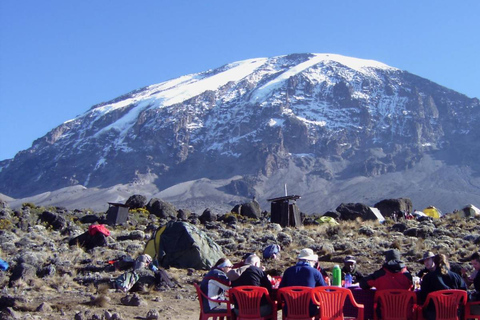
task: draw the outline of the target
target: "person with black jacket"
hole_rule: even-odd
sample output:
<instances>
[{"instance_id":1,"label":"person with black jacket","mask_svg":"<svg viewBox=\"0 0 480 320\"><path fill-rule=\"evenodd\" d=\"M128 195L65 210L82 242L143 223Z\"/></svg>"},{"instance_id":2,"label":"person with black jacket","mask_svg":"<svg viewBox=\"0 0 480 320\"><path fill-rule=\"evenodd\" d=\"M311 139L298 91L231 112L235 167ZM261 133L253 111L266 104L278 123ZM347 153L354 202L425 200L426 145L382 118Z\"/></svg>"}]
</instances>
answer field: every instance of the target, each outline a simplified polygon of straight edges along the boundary
<instances>
[{"instance_id":1,"label":"person with black jacket","mask_svg":"<svg viewBox=\"0 0 480 320\"><path fill-rule=\"evenodd\" d=\"M451 289L467 290L466 284L460 275L451 271L450 270L450 266L446 256L443 254L439 254L434 257L434 262L437 267L434 271L427 273L423 278L420 291L418 294L418 304L422 305L425 301L429 293L436 291ZM432 320L436 318L434 302L431 302L427 307L423 309L423 315L426 320Z\"/></svg>"},{"instance_id":2,"label":"person with black jacket","mask_svg":"<svg viewBox=\"0 0 480 320\"><path fill-rule=\"evenodd\" d=\"M474 272L471 277L466 278L468 279L470 283L473 283L474 287L474 291L470 292L469 295L469 300L472 301L480 301L480 253L478 252L474 252L470 258L472 267L474 268Z\"/></svg>"},{"instance_id":3,"label":"person with black jacket","mask_svg":"<svg viewBox=\"0 0 480 320\"><path fill-rule=\"evenodd\" d=\"M272 292L272 285L266 273L261 267L261 263L260 258L256 255L252 253L245 261L245 265L241 267L243 269L239 277L234 280L231 276L233 270L227 273L227 275L231 281L231 287L246 286L258 286L265 287L268 291L271 296ZM263 317L272 313L272 306L269 304L267 299L264 296L261 301L260 312ZM239 312L235 309L234 307L234 312Z\"/></svg>"}]
</instances>

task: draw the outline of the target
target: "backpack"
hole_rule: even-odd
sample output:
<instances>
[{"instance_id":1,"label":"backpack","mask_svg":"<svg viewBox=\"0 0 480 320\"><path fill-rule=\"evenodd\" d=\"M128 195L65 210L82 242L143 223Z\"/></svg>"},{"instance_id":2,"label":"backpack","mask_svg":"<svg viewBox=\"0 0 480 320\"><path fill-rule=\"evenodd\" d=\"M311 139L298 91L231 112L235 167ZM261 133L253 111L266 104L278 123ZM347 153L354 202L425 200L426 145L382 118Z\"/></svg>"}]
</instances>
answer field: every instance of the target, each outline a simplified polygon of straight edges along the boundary
<instances>
[{"instance_id":1,"label":"backpack","mask_svg":"<svg viewBox=\"0 0 480 320\"><path fill-rule=\"evenodd\" d=\"M1 259L0 260L0 270L5 271L9 268L9 264L5 261Z\"/></svg>"},{"instance_id":2,"label":"backpack","mask_svg":"<svg viewBox=\"0 0 480 320\"><path fill-rule=\"evenodd\" d=\"M136 272L132 271L127 271L115 279L115 287L118 291L127 292L130 290L139 279L139 275Z\"/></svg>"},{"instance_id":3,"label":"backpack","mask_svg":"<svg viewBox=\"0 0 480 320\"><path fill-rule=\"evenodd\" d=\"M271 244L264 249L263 253L263 257L264 259L268 259L273 258L273 256L274 254L278 256L280 252L280 246L276 244Z\"/></svg>"}]
</instances>

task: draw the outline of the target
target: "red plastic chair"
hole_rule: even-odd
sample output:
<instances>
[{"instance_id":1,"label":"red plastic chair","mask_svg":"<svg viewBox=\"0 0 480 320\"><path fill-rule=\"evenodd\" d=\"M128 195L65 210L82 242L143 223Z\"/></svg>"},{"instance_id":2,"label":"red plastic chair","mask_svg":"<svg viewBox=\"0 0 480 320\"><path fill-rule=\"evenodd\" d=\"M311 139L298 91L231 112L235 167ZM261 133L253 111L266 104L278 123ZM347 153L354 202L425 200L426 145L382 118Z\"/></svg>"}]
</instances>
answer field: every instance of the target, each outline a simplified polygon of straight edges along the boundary
<instances>
[{"instance_id":1,"label":"red plastic chair","mask_svg":"<svg viewBox=\"0 0 480 320\"><path fill-rule=\"evenodd\" d=\"M411 320L416 319L417 297L415 292L407 290L400 290L390 289L388 290L380 290L375 293L374 304L374 320L378 320L377 308L380 308L381 312L381 320L402 320L409 319Z\"/></svg>"},{"instance_id":2,"label":"red plastic chair","mask_svg":"<svg viewBox=\"0 0 480 320\"><path fill-rule=\"evenodd\" d=\"M471 319L480 320L480 301L473 301L471 302L467 302L465 309L465 315L464 319L466 320ZM472 314L472 306L477 310L474 310Z\"/></svg>"},{"instance_id":3,"label":"red plastic chair","mask_svg":"<svg viewBox=\"0 0 480 320\"><path fill-rule=\"evenodd\" d=\"M358 310L357 319L362 320L364 319L364 305L358 304L355 300L351 291L346 288L331 286L324 286L320 287L316 287L312 289L312 301L319 306L319 315L318 319L323 320L343 320L344 316L343 311L346 299L349 298L353 306L359 309Z\"/></svg>"},{"instance_id":4,"label":"red plastic chair","mask_svg":"<svg viewBox=\"0 0 480 320\"><path fill-rule=\"evenodd\" d=\"M286 287L279 289L277 294L279 305L279 310L281 305L286 304L288 311L288 317L282 312L282 320L309 320L314 319L314 317L310 317L309 314L310 305L312 301L311 293L312 289L311 287L297 286L290 287Z\"/></svg>"},{"instance_id":5,"label":"red plastic chair","mask_svg":"<svg viewBox=\"0 0 480 320\"><path fill-rule=\"evenodd\" d=\"M450 289L448 290L441 290L432 292L428 294L424 304L418 308L418 319L424 319L423 315L423 311L428 305L432 300L434 304L436 312L436 320L460 320L458 316L458 312L460 307L466 305L467 299L467 292L463 290Z\"/></svg>"},{"instance_id":6,"label":"red plastic chair","mask_svg":"<svg viewBox=\"0 0 480 320\"><path fill-rule=\"evenodd\" d=\"M207 320L211 318L214 320L217 320L232 319L231 305L229 301L227 300L220 300L212 299L202 292L200 286L195 283L193 284L196 289L197 294L200 305L200 313L199 320ZM227 308L226 311L217 312L213 311L209 312L205 312L204 310L202 297L210 301L212 301L220 303L226 303Z\"/></svg>"},{"instance_id":7,"label":"red plastic chair","mask_svg":"<svg viewBox=\"0 0 480 320\"><path fill-rule=\"evenodd\" d=\"M233 314L234 318L238 320L250 319L263 320L271 319L276 320L277 318L277 310L275 302L270 298L268 290L264 287L252 286L240 286L232 288L228 291L230 299L235 305L238 312L238 314ZM270 314L262 316L260 308L261 306L261 299L265 296L272 309Z\"/></svg>"}]
</instances>

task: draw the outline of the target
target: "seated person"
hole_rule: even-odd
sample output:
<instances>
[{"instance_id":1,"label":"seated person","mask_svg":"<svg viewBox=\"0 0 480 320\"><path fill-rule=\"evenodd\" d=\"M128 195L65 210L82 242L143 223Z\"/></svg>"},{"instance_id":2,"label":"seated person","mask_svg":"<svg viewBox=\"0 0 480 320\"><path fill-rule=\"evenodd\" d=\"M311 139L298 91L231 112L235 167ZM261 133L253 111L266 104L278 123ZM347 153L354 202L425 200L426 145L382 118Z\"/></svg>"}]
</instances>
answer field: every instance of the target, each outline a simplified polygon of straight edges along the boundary
<instances>
[{"instance_id":1,"label":"seated person","mask_svg":"<svg viewBox=\"0 0 480 320\"><path fill-rule=\"evenodd\" d=\"M258 286L265 287L271 295L272 291L272 285L268 276L265 272L261 267L261 263L260 258L255 254L251 254L245 261L245 265L241 267L242 271L239 277L238 274L235 270L231 270L226 274L230 279L237 278L231 281L232 287L243 286ZM269 304L267 299L264 296L261 301L260 312L262 316L270 315L272 312L272 306ZM238 311L234 308L234 312L238 313Z\"/></svg>"},{"instance_id":2,"label":"seated person","mask_svg":"<svg viewBox=\"0 0 480 320\"><path fill-rule=\"evenodd\" d=\"M478 252L474 252L470 258L472 267L474 268L474 272L473 273L468 279L470 283L473 283L474 287L474 291L470 292L469 296L469 300L472 301L480 301L480 271L479 273L480 267L480 253Z\"/></svg>"},{"instance_id":3,"label":"seated person","mask_svg":"<svg viewBox=\"0 0 480 320\"><path fill-rule=\"evenodd\" d=\"M325 286L324 278L323 277L319 270L315 269L314 266L318 260L318 256L314 254L312 249L305 248L301 250L300 254L297 257L298 261L295 266L290 267L284 272L279 288L293 286L305 286L310 287ZM311 317L315 316L318 312L317 306L312 302L310 305L310 315ZM284 308L285 315L288 311Z\"/></svg>"},{"instance_id":4,"label":"seated person","mask_svg":"<svg viewBox=\"0 0 480 320\"><path fill-rule=\"evenodd\" d=\"M227 276L229 277L230 281L233 281L239 278L243 271L248 267L245 262L247 258L251 256L251 255L255 255L255 253L246 253L242 258L242 260L240 262L236 263L232 266L232 269L228 272Z\"/></svg>"},{"instance_id":5,"label":"seated person","mask_svg":"<svg viewBox=\"0 0 480 320\"><path fill-rule=\"evenodd\" d=\"M450 268L447 258L444 254L435 255L434 261L436 268L435 270L426 274L423 278L420 291L418 294L418 304L422 305L425 301L428 294L435 291L451 289L467 290L465 283L460 275L449 270ZM435 307L432 301L423 311L423 315L426 320L436 320Z\"/></svg>"},{"instance_id":6,"label":"seated person","mask_svg":"<svg viewBox=\"0 0 480 320\"><path fill-rule=\"evenodd\" d=\"M429 272L434 271L436 268L434 261L435 254L433 252L427 251L429 252L425 252L422 259L417 260L418 262L423 263L425 267L417 273L417 276L421 279Z\"/></svg>"},{"instance_id":7,"label":"seated person","mask_svg":"<svg viewBox=\"0 0 480 320\"><path fill-rule=\"evenodd\" d=\"M361 289L369 289L374 287L378 290L391 289L403 289L408 290L412 288L412 276L405 266L404 262L400 260L400 252L395 249L385 251L385 261L382 268L367 276L362 278L359 282Z\"/></svg>"},{"instance_id":8,"label":"seated person","mask_svg":"<svg viewBox=\"0 0 480 320\"><path fill-rule=\"evenodd\" d=\"M213 299L218 300L226 300L225 293L227 291L230 289L230 282L226 274L231 268L232 264L229 259L224 258L220 258L208 273L204 277L200 284L200 288L204 294ZM203 298L204 311L209 312L222 311L226 309L226 305L225 304L212 301Z\"/></svg>"},{"instance_id":9,"label":"seated person","mask_svg":"<svg viewBox=\"0 0 480 320\"><path fill-rule=\"evenodd\" d=\"M363 275L357 268L356 258L350 255L347 255L344 260L344 265L341 270L342 272L342 279L344 280L346 274L350 274L352 277L352 284L358 283L364 276Z\"/></svg>"}]
</instances>

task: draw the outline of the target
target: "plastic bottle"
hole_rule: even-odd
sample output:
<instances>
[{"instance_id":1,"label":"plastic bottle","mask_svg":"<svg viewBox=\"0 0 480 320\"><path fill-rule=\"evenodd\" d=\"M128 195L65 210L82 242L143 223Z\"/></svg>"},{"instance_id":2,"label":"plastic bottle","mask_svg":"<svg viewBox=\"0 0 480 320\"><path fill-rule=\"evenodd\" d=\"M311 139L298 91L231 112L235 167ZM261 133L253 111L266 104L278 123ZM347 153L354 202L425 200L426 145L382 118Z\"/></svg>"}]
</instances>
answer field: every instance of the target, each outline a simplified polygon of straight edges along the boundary
<instances>
[{"instance_id":1,"label":"plastic bottle","mask_svg":"<svg viewBox=\"0 0 480 320\"><path fill-rule=\"evenodd\" d=\"M332 273L332 286L336 286L341 287L341 270L339 266L338 265L334 265Z\"/></svg>"},{"instance_id":2,"label":"plastic bottle","mask_svg":"<svg viewBox=\"0 0 480 320\"><path fill-rule=\"evenodd\" d=\"M345 288L347 288L351 286L352 284L352 275L349 273L348 272L345 276Z\"/></svg>"}]
</instances>

